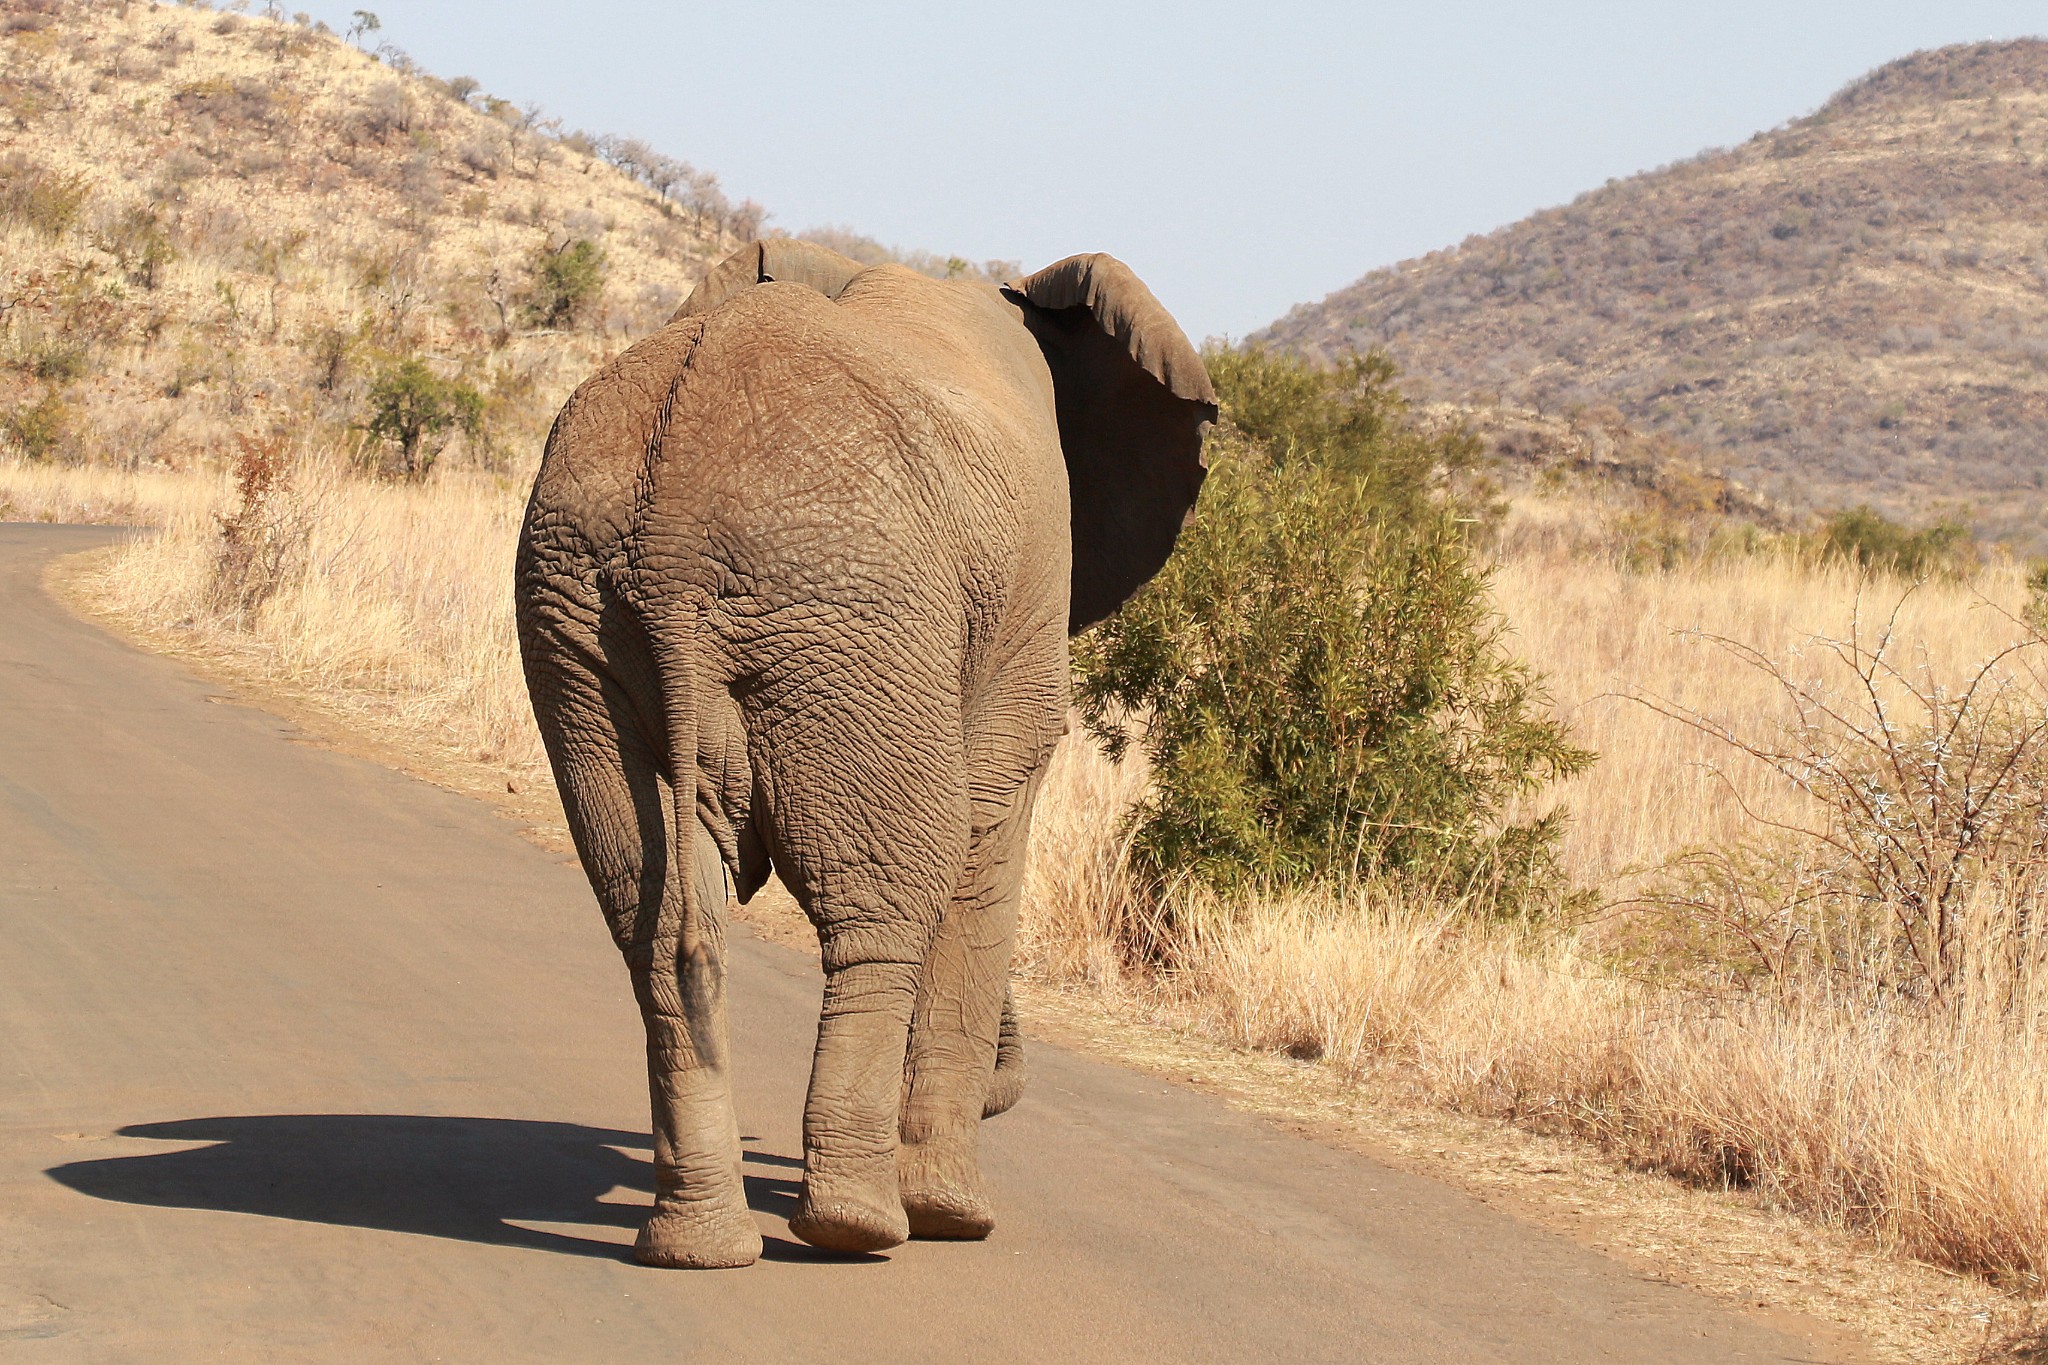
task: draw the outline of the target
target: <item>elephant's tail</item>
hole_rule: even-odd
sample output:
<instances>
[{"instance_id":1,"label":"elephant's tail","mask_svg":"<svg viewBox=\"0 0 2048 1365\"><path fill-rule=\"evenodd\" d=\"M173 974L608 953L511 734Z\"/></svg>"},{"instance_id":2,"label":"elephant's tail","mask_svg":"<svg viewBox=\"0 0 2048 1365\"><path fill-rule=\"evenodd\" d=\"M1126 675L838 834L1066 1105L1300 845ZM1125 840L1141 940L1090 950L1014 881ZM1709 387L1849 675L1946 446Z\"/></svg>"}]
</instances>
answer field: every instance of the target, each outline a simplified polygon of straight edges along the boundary
<instances>
[{"instance_id":1,"label":"elephant's tail","mask_svg":"<svg viewBox=\"0 0 2048 1365\"><path fill-rule=\"evenodd\" d=\"M1027 1078L1021 1034L1012 993L1006 988L1001 1014L998 1049L994 1073L984 1099L983 1118L990 1118L1008 1111L1022 1096Z\"/></svg>"},{"instance_id":2,"label":"elephant's tail","mask_svg":"<svg viewBox=\"0 0 2048 1365\"><path fill-rule=\"evenodd\" d=\"M655 973L674 983L678 964L692 955L704 941L709 919L723 907L698 904L701 894L695 867L698 824L698 731L694 660L700 613L692 606L666 604L659 613L641 608L642 629L649 644L660 697L671 800L668 840L668 894L663 895L657 924Z\"/></svg>"}]
</instances>

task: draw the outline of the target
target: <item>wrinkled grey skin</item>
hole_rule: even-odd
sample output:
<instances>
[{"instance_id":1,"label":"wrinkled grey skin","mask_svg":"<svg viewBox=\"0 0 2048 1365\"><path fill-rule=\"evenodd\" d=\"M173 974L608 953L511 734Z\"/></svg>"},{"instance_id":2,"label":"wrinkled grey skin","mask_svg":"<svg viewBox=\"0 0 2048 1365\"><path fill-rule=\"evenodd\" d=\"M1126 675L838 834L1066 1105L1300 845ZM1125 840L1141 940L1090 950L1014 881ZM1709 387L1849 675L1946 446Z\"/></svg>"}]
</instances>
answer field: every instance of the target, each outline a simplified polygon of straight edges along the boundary
<instances>
[{"instance_id":1,"label":"wrinkled grey skin","mask_svg":"<svg viewBox=\"0 0 2048 1365\"><path fill-rule=\"evenodd\" d=\"M717 268L662 331L632 347L577 390L555 422L521 534L515 594L528 687L583 864L630 972L647 1031L656 1169L656 1207L636 1246L647 1264L710 1267L752 1263L762 1244L744 1198L726 1038L722 916L729 884L744 899L777 872L818 929L827 981L804 1120L805 1180L792 1230L822 1248L867 1252L921 1236L984 1237L993 1225L976 1158L980 1120L1014 1102L1023 1076L1005 989L1032 801L1067 712L1069 633L1109 613L1158 569L1201 485L1201 435L1216 406L1198 356L1142 284L1112 257L1075 257L1001 289L860 265L813 246L774 241L749 246Z\"/></svg>"}]
</instances>

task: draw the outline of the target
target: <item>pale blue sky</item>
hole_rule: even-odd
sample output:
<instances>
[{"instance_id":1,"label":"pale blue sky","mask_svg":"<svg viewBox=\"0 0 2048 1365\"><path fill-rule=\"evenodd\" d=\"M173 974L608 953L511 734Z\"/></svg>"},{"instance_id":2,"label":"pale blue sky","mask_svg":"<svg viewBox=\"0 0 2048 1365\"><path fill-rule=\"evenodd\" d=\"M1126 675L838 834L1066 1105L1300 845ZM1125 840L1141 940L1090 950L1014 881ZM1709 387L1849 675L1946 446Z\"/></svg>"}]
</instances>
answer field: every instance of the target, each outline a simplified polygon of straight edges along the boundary
<instances>
[{"instance_id":1,"label":"pale blue sky","mask_svg":"<svg viewBox=\"0 0 2048 1365\"><path fill-rule=\"evenodd\" d=\"M644 0L290 0L341 29L359 4L379 13L385 38L440 76L466 74L515 103L537 100L571 127L630 134L721 176L731 196L758 199L785 230L839 222L892 243L1037 266L1075 251L1110 250L1135 266L1193 335L1241 335L1380 266L1489 230L1614 178L1729 143L1812 109L1853 76L1919 47L2048 31L2048 0L1590 0L1313 4L1290 0L991 3L919 0L654 3Z\"/></svg>"}]
</instances>

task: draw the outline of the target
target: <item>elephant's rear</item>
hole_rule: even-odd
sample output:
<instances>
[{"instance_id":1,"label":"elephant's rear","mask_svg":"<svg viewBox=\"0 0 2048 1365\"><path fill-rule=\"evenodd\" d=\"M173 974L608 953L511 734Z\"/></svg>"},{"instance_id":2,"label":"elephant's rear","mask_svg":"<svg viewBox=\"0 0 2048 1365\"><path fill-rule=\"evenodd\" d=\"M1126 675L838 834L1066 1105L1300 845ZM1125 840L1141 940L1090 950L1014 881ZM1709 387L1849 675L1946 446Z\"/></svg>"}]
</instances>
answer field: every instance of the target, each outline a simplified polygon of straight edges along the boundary
<instances>
[{"instance_id":1,"label":"elephant's rear","mask_svg":"<svg viewBox=\"0 0 2048 1365\"><path fill-rule=\"evenodd\" d=\"M946 356L977 349L970 333L935 345L861 306L858 280L837 303L799 285L765 284L710 314L692 360L673 390L649 454L643 495L623 553L629 576L672 601L684 590L705 596L732 675L752 688L797 684L822 668L867 666L861 651L888 656L899 689L959 687L1027 616L1030 632L1063 636L1067 572L1065 478L1050 412Z\"/></svg>"},{"instance_id":2,"label":"elephant's rear","mask_svg":"<svg viewBox=\"0 0 2048 1365\"><path fill-rule=\"evenodd\" d=\"M976 1238L993 1226L975 1155L981 1116L1009 1102L1002 1005L1032 797L1065 717L1067 630L1116 604L1157 567L1200 480L1200 425L1216 414L1198 358L1135 277L1109 257L1073 257L998 294L760 243L723 264L677 322L633 348L578 390L556 423L522 532L518 583L521 641L537 712L587 870L628 959L647 1024L658 1190L640 1255L661 1264L736 1264L759 1250L739 1187L724 1047L718 864L744 866L746 841L765 854L819 929L826 985L805 1122L806 1182L791 1228L809 1242L845 1251L882 1249L911 1234ZM1069 484L1090 489L1087 518L1069 500Z\"/></svg>"},{"instance_id":3,"label":"elephant's rear","mask_svg":"<svg viewBox=\"0 0 2048 1365\"><path fill-rule=\"evenodd\" d=\"M964 802L963 770L986 770L976 789L1008 792L1029 775L1062 726L1066 689L1064 491L1054 430L1005 430L1005 414L902 360L887 330L798 285L767 285L638 343L575 391L552 430L521 533L516 592L522 654L538 723L567 803L599 786L607 818L644 822L645 794L627 815L617 773L589 774L620 752L628 779L645 767L694 790L700 815L743 895L764 880L776 825L782 826L781 872L801 897L808 888L810 831L838 822L837 807L854 801L874 836L923 843L938 807ZM659 917L631 867L598 868L587 848L584 858L622 944L648 936ZM844 757L858 750L894 755L884 772L869 758L849 783Z\"/></svg>"}]
</instances>

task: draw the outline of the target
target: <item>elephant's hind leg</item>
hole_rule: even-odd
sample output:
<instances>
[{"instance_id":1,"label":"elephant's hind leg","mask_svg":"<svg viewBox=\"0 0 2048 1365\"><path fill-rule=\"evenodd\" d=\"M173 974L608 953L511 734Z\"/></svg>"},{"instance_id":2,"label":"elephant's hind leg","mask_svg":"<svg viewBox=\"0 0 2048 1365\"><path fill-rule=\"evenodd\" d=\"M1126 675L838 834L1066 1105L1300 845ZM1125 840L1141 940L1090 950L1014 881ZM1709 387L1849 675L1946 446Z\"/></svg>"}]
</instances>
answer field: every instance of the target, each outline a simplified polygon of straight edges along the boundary
<instances>
[{"instance_id":1,"label":"elephant's hind leg","mask_svg":"<svg viewBox=\"0 0 2048 1365\"><path fill-rule=\"evenodd\" d=\"M791 1231L811 1245L842 1252L875 1252L902 1243L911 1232L898 1192L897 1147L907 1036L925 960L965 856L970 821L960 775L958 727L935 708L923 727L898 724L847 686L762 745L776 868L820 932L826 976L818 1039L804 1117L805 1179Z\"/></svg>"},{"instance_id":2,"label":"elephant's hind leg","mask_svg":"<svg viewBox=\"0 0 2048 1365\"><path fill-rule=\"evenodd\" d=\"M1013 1104L1022 1082L1021 1050L1006 982L1021 896L1028 826L1043 768L1041 764L987 826L977 822L965 869L922 974L907 1061L898 1163L899 1193L914 1237L977 1240L992 1232L995 1218L980 1174L979 1135L982 1118ZM1008 1069L998 1066L1006 1039L1012 1052Z\"/></svg>"},{"instance_id":3,"label":"elephant's hind leg","mask_svg":"<svg viewBox=\"0 0 2048 1365\"><path fill-rule=\"evenodd\" d=\"M721 922L725 888L723 862L709 834L700 828L684 874L694 878L696 905L717 907L699 931L685 935L669 963L659 942L646 970L629 954L635 989L646 1025L656 1178L655 1210L636 1240L636 1257L645 1264L678 1268L721 1268L749 1265L759 1258L763 1242L745 1197L737 1119L733 1100L725 992L726 974Z\"/></svg>"},{"instance_id":4,"label":"elephant's hind leg","mask_svg":"<svg viewBox=\"0 0 2048 1365\"><path fill-rule=\"evenodd\" d=\"M655 1207L636 1244L636 1258L648 1265L682 1268L738 1267L757 1261L763 1244L744 1196L726 1036L722 918L725 895L723 867L714 844L701 828L693 849L670 850L669 794L656 749L644 737L627 693L613 678L571 657L543 670L532 692L580 857L629 970L646 1031L654 1151ZM692 879L692 915L683 914L684 878Z\"/></svg>"}]
</instances>

